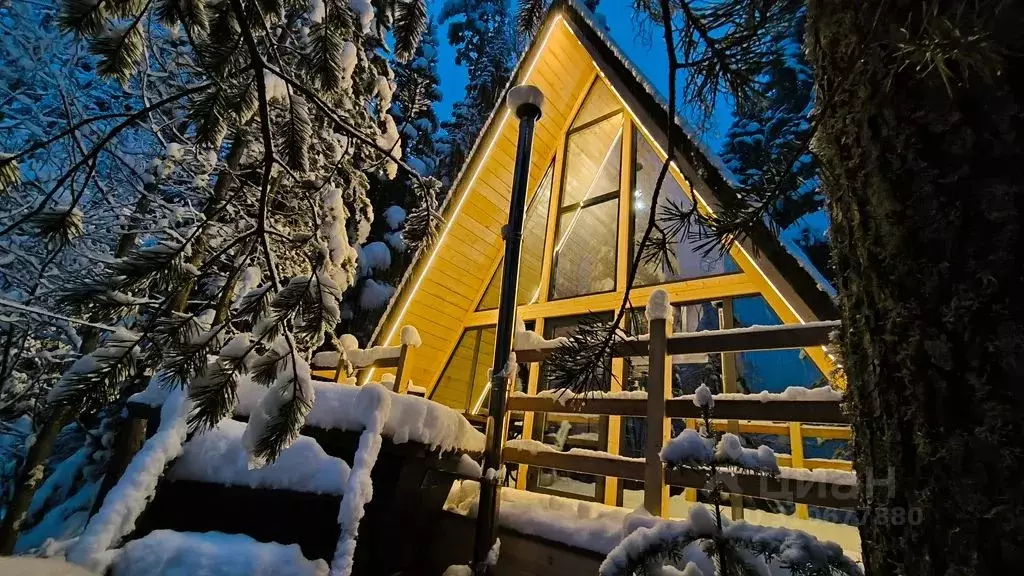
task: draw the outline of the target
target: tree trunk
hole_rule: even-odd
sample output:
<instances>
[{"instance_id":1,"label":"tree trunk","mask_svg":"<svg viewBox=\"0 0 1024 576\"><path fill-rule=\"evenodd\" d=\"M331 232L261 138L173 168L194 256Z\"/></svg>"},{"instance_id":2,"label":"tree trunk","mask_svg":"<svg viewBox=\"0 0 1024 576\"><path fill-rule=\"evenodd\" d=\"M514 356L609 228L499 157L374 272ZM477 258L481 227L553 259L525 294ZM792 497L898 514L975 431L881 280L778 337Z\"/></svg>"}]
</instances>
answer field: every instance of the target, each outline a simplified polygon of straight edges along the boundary
<instances>
[{"instance_id":1,"label":"tree trunk","mask_svg":"<svg viewBox=\"0 0 1024 576\"><path fill-rule=\"evenodd\" d=\"M864 563L868 574L1001 574L1024 557L1024 274L1022 218L1024 207L1024 43L1020 28L1024 15L1022 3L894 0L810 0L807 44L816 69L820 125L815 140L828 196L843 325L841 346L853 416L855 466L862 486ZM988 61L980 49L997 49L1003 61L986 75L977 65Z\"/></svg>"},{"instance_id":2,"label":"tree trunk","mask_svg":"<svg viewBox=\"0 0 1024 576\"><path fill-rule=\"evenodd\" d=\"M65 408L61 408L48 417L42 428L37 434L34 444L30 447L22 468L23 472L20 476L11 501L0 524L0 555L9 555L13 553L20 531L37 488L43 480L45 464L52 451L55 442L61 429L69 421L70 411Z\"/></svg>"}]
</instances>

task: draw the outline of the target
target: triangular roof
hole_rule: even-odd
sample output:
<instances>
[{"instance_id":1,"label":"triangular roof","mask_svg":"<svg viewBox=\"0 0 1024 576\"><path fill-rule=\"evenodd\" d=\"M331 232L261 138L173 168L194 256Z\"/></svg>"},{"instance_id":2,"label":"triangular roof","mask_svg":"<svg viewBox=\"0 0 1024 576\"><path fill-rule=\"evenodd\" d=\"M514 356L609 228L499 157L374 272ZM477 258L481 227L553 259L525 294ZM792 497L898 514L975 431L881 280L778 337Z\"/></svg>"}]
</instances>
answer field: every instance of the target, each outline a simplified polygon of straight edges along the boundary
<instances>
[{"instance_id":1,"label":"triangular roof","mask_svg":"<svg viewBox=\"0 0 1024 576\"><path fill-rule=\"evenodd\" d=\"M518 124L500 104L489 117L442 207L445 222L437 242L417 252L370 341L377 346L397 343L401 326L410 324L427 333L415 364L433 364L432 375L444 364L464 326L463 318L473 312L501 254L501 229L507 217ZM659 147L663 157L667 140L665 131L666 103L595 21L592 13L574 0L554 1L537 36L523 54L506 88L523 83L535 84L545 93L545 110L536 131L528 191L532 194L553 158L565 127L571 121L581 94L585 93L596 73L613 89L649 140ZM783 322L802 322L838 318L835 304L812 275L787 251L767 228L755 230L740 247L749 265L764 279L787 310ZM690 184L703 204L712 211L724 199L737 194L714 156L701 146L678 116L673 126L675 175ZM413 381L428 386L432 384L412 374ZM438 261L448 262L447 266L433 266Z\"/></svg>"}]
</instances>

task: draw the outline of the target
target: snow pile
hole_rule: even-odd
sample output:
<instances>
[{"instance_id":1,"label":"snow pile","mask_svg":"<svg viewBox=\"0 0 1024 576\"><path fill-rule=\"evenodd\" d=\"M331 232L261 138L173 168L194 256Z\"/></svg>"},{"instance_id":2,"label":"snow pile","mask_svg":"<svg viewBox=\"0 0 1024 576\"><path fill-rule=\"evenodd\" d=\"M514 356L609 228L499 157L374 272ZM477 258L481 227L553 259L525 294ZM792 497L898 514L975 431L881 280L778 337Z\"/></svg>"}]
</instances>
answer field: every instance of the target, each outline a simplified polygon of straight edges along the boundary
<instances>
[{"instance_id":1,"label":"snow pile","mask_svg":"<svg viewBox=\"0 0 1024 576\"><path fill-rule=\"evenodd\" d=\"M470 425L461 414L444 405L419 397L391 392L391 409L384 426L384 434L395 443L418 442L443 451L460 450L475 452L483 451L485 437ZM359 430L363 428L363 420L356 407L356 396L362 388L351 386L340 386L335 383L314 381L312 385L315 390L316 399L305 420L307 425L328 429ZM239 400L235 410L235 415L248 416L268 389L246 380L239 381L238 395Z\"/></svg>"},{"instance_id":2,"label":"snow pile","mask_svg":"<svg viewBox=\"0 0 1024 576\"><path fill-rule=\"evenodd\" d=\"M857 486L857 478L856 473L851 471L819 468L813 469L782 467L779 472L778 477L783 479L833 484L849 486Z\"/></svg>"},{"instance_id":3,"label":"snow pile","mask_svg":"<svg viewBox=\"0 0 1024 576\"><path fill-rule=\"evenodd\" d=\"M389 229L394 230L400 227L405 221L407 217L407 213L401 206L395 205L390 205L384 212L384 217L389 228Z\"/></svg>"},{"instance_id":4,"label":"snow pile","mask_svg":"<svg viewBox=\"0 0 1024 576\"><path fill-rule=\"evenodd\" d=\"M666 320L667 324L671 324L673 317L673 310L667 292L661 289L653 291L649 298L648 302L645 309L645 316L648 321L655 320Z\"/></svg>"},{"instance_id":5,"label":"snow pile","mask_svg":"<svg viewBox=\"0 0 1024 576\"><path fill-rule=\"evenodd\" d=\"M133 529L137 519L147 505L166 466L181 454L187 431L185 416L192 407L183 390L173 390L161 409L160 424L156 434L145 443L129 464L119 482L107 495L99 511L92 518L77 541L68 551L67 558L74 563L102 572L110 560L103 554Z\"/></svg>"},{"instance_id":6,"label":"snow pile","mask_svg":"<svg viewBox=\"0 0 1024 576\"><path fill-rule=\"evenodd\" d=\"M755 449L743 447L740 439L736 434L726 433L720 438L715 451L715 460L721 464L734 465L749 470L766 472L770 474L778 474L780 471L774 451L766 445L762 445Z\"/></svg>"},{"instance_id":7,"label":"snow pile","mask_svg":"<svg viewBox=\"0 0 1024 576\"><path fill-rule=\"evenodd\" d=\"M567 451L560 450L558 445L547 444L536 440L528 439L511 439L504 444L506 448L527 452L531 454L535 454L543 452L554 452L574 455L587 456L633 462L641 462L646 461L641 457L631 457L600 451L581 448L573 448Z\"/></svg>"},{"instance_id":8,"label":"snow pile","mask_svg":"<svg viewBox=\"0 0 1024 576\"><path fill-rule=\"evenodd\" d=\"M478 478L482 476L482 470L481 465L466 454L461 454L456 470L459 475L469 478Z\"/></svg>"},{"instance_id":9,"label":"snow pile","mask_svg":"<svg viewBox=\"0 0 1024 576\"><path fill-rule=\"evenodd\" d=\"M360 349L357 338L349 334L343 334L338 340L345 358L354 368L360 368L370 366L379 360L399 357L401 350L400 346L377 346L366 349ZM319 367L328 367L332 369L338 366L341 359L339 351L327 351L318 353L313 357L313 365Z\"/></svg>"},{"instance_id":10,"label":"snow pile","mask_svg":"<svg viewBox=\"0 0 1024 576\"><path fill-rule=\"evenodd\" d=\"M692 562L688 562L683 570L679 570L673 566L664 566L661 570L661 576L704 576L704 574L696 564Z\"/></svg>"},{"instance_id":11,"label":"snow pile","mask_svg":"<svg viewBox=\"0 0 1024 576\"><path fill-rule=\"evenodd\" d=\"M714 452L710 445L710 440L703 437L693 429L683 429L680 434L670 439L663 447L660 453L660 458L663 462L676 464L683 463L692 463L707 464L711 462Z\"/></svg>"},{"instance_id":12,"label":"snow pile","mask_svg":"<svg viewBox=\"0 0 1024 576\"><path fill-rule=\"evenodd\" d=\"M365 506L369 503L373 496L371 473L378 456L382 443L382 432L389 415L393 394L377 384L367 384L358 389L354 404L357 413L362 416L361 422L363 429L358 448L354 456L351 472L344 486L344 495L339 509L338 518L340 535L330 569L331 576L347 576L352 573L359 523L364 513Z\"/></svg>"},{"instance_id":13,"label":"snow pile","mask_svg":"<svg viewBox=\"0 0 1024 576\"><path fill-rule=\"evenodd\" d=\"M779 393L764 391L749 394L741 393L720 393L712 396L712 407L714 400L754 400L762 402L785 401L833 401L838 402L842 400L843 394L839 391L827 386L811 388L792 386ZM682 395L678 398L693 400L697 404L695 395Z\"/></svg>"},{"instance_id":14,"label":"snow pile","mask_svg":"<svg viewBox=\"0 0 1024 576\"><path fill-rule=\"evenodd\" d=\"M505 488L501 490L500 524L524 534L536 536L572 546L605 554L614 548L623 537L624 528L633 522L652 523L658 521L642 512L634 521L636 515L625 509L571 499ZM470 479L455 483L445 505L446 510L468 516L476 516L479 494L479 483Z\"/></svg>"},{"instance_id":15,"label":"snow pile","mask_svg":"<svg viewBox=\"0 0 1024 576\"><path fill-rule=\"evenodd\" d=\"M395 287L388 283L370 278L365 281L359 296L358 302L360 307L365 310L378 310L383 308L388 304L395 293Z\"/></svg>"},{"instance_id":16,"label":"snow pile","mask_svg":"<svg viewBox=\"0 0 1024 576\"><path fill-rule=\"evenodd\" d=\"M450 565L445 571L442 576L473 576L472 569L467 565Z\"/></svg>"},{"instance_id":17,"label":"snow pile","mask_svg":"<svg viewBox=\"0 0 1024 576\"><path fill-rule=\"evenodd\" d=\"M681 521L661 521L650 527L640 527L627 536L610 552L602 563L598 573L602 576L615 576L631 574L633 567L641 563L649 550L669 548L678 542L710 537L716 533L716 523L708 509L703 506L696 506L690 509L690 519Z\"/></svg>"},{"instance_id":18,"label":"snow pile","mask_svg":"<svg viewBox=\"0 0 1024 576\"><path fill-rule=\"evenodd\" d=\"M550 340L544 338L536 332L526 330L524 321L517 319L513 342L513 350L542 350L555 348L568 342L568 339L564 337L555 338Z\"/></svg>"},{"instance_id":19,"label":"snow pile","mask_svg":"<svg viewBox=\"0 0 1024 576\"><path fill-rule=\"evenodd\" d=\"M425 396L427 391L425 387L420 386L413 384L410 382L407 387L407 393L410 394L422 396Z\"/></svg>"},{"instance_id":20,"label":"snow pile","mask_svg":"<svg viewBox=\"0 0 1024 576\"><path fill-rule=\"evenodd\" d=\"M377 241L367 244L361 248L361 255L368 269L379 271L385 271L391 267L392 262L390 249L384 242Z\"/></svg>"},{"instance_id":21,"label":"snow pile","mask_svg":"<svg viewBox=\"0 0 1024 576\"><path fill-rule=\"evenodd\" d=\"M171 469L168 476L171 480L195 480L233 486L246 486L252 488L283 489L301 492L323 494L342 494L342 487L349 474L349 467L344 461L327 455L316 441L309 437L301 436L273 463L263 468L250 470L248 466L248 456L242 444L242 438L246 424L226 418L214 429L195 436L185 445L184 452Z\"/></svg>"},{"instance_id":22,"label":"snow pile","mask_svg":"<svg viewBox=\"0 0 1024 576\"><path fill-rule=\"evenodd\" d=\"M203 533L177 532L166 530L157 530L140 539L129 542L119 553L112 567L112 576L148 576L154 574L169 576L190 576L200 574L207 576L275 576L285 574L292 576L322 576L328 573L327 563L322 560L307 561L297 544L260 543L245 535L213 532Z\"/></svg>"},{"instance_id":23,"label":"snow pile","mask_svg":"<svg viewBox=\"0 0 1024 576\"><path fill-rule=\"evenodd\" d=\"M402 327L401 332L401 337L400 341L402 345L417 348L422 345L422 340L415 326L407 325Z\"/></svg>"},{"instance_id":24,"label":"snow pile","mask_svg":"<svg viewBox=\"0 0 1024 576\"><path fill-rule=\"evenodd\" d=\"M718 464L777 475L780 471L775 454L768 446L763 445L755 449L743 447L739 437L731 433L724 434L712 451L712 440L704 437L692 429L684 429L680 434L670 439L663 447L660 453L661 460L666 463L679 466L691 465L706 466L713 461Z\"/></svg>"},{"instance_id":25,"label":"snow pile","mask_svg":"<svg viewBox=\"0 0 1024 576\"><path fill-rule=\"evenodd\" d=\"M150 377L145 389L130 396L127 402L131 403L144 405L156 408L163 405L171 392L171 387L167 381L164 373L159 372Z\"/></svg>"},{"instance_id":26,"label":"snow pile","mask_svg":"<svg viewBox=\"0 0 1024 576\"><path fill-rule=\"evenodd\" d=\"M803 531L784 528L772 528L741 522L732 522L723 528L723 535L729 539L742 541L763 549L774 550L782 565L802 569L802 573L811 573L811 569L827 565L839 566L845 574L862 574L861 569L854 561L844 555L844 548L833 542L820 540L814 536Z\"/></svg>"},{"instance_id":27,"label":"snow pile","mask_svg":"<svg viewBox=\"0 0 1024 576\"><path fill-rule=\"evenodd\" d=\"M709 388L705 384L701 384L695 391L695 393L692 397L692 401L694 405L702 410L707 409L709 410L714 408L714 396Z\"/></svg>"}]
</instances>

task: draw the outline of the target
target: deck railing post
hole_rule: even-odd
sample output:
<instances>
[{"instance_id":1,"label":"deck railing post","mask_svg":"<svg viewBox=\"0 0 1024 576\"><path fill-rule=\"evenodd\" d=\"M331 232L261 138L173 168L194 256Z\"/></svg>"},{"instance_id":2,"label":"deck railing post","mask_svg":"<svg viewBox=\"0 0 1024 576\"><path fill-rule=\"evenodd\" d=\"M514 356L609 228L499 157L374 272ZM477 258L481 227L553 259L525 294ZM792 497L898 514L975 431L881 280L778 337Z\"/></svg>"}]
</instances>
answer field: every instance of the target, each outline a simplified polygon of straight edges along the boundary
<instances>
[{"instance_id":1,"label":"deck railing post","mask_svg":"<svg viewBox=\"0 0 1024 576\"><path fill-rule=\"evenodd\" d=\"M804 468L803 435L800 422L789 422L790 433L791 455L791 467L796 468ZM797 503L795 511L796 517L800 519L809 519L808 505Z\"/></svg>"},{"instance_id":2,"label":"deck railing post","mask_svg":"<svg viewBox=\"0 0 1024 576\"><path fill-rule=\"evenodd\" d=\"M409 365L411 353L411 346L406 343L402 343L395 378L395 392L401 394L407 393L408 385Z\"/></svg>"},{"instance_id":3,"label":"deck railing post","mask_svg":"<svg viewBox=\"0 0 1024 576\"><path fill-rule=\"evenodd\" d=\"M668 361L667 348L668 320L664 318L651 318L649 322L649 359L647 385L647 402L645 454L644 493L644 508L653 516L662 516L668 513L668 488L665 482L664 467L660 459L660 452L670 433L670 427L666 418L666 399L671 396L671 372Z\"/></svg>"},{"instance_id":4,"label":"deck railing post","mask_svg":"<svg viewBox=\"0 0 1024 576\"><path fill-rule=\"evenodd\" d=\"M534 86L520 85L509 91L505 105L519 118L519 131L513 177L508 222L503 232L505 245L495 342L495 350L491 373L491 392L487 425L488 430L483 462L483 470L501 471L501 455L504 439L505 406L507 399L507 387L511 374L509 363L511 359L518 290L518 281L522 236L535 126L542 114L543 96L540 90ZM493 573L493 568L486 560L497 536L499 505L499 484L502 474L488 474L480 483L480 493L473 553L473 571L479 576Z\"/></svg>"}]
</instances>

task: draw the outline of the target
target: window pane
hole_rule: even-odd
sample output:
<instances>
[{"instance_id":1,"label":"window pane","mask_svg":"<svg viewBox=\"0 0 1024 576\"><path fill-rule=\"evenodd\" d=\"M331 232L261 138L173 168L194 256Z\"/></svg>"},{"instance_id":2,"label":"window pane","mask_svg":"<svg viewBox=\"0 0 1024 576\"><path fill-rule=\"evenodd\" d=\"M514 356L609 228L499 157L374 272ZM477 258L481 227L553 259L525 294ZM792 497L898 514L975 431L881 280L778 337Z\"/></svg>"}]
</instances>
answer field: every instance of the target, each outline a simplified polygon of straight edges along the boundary
<instances>
[{"instance_id":1,"label":"window pane","mask_svg":"<svg viewBox=\"0 0 1024 576\"><path fill-rule=\"evenodd\" d=\"M672 356L672 396L692 393L700 384L705 383L715 391L719 390L721 379L721 360L719 354L680 354ZM673 306L673 332L692 332L719 329L718 310L711 302ZM627 390L646 390L649 359L645 356L626 358L623 387ZM630 333L639 335L648 333L647 322L642 308L632 310Z\"/></svg>"},{"instance_id":2,"label":"window pane","mask_svg":"<svg viewBox=\"0 0 1024 576\"><path fill-rule=\"evenodd\" d=\"M553 167L549 167L525 215L517 300L518 305L534 303L538 300L547 220L550 201ZM494 273L482 298L477 310L488 310L497 308L499 300L501 276L503 265L503 260Z\"/></svg>"},{"instance_id":3,"label":"window pane","mask_svg":"<svg viewBox=\"0 0 1024 576\"><path fill-rule=\"evenodd\" d=\"M789 386L812 387L827 385L827 379L810 357L801 349L793 350L781 350L742 352L737 354L738 387L740 391L754 393L763 391L780 392ZM781 321L762 296L734 299L734 326L738 328L760 325L781 325Z\"/></svg>"},{"instance_id":4,"label":"window pane","mask_svg":"<svg viewBox=\"0 0 1024 576\"><path fill-rule=\"evenodd\" d=\"M655 262L643 262L638 270L637 285L649 285L738 271L738 267L728 255L723 256L716 252L705 257L692 238L693 230L689 235L672 238L669 244L668 257ZM650 218L651 204L659 173L663 163L646 139L638 135L636 139L634 166L634 184L632 197L633 235L632 250L636 250L643 236ZM690 197L670 174L663 182L658 205L658 218L667 210L688 210L693 206Z\"/></svg>"},{"instance_id":5,"label":"window pane","mask_svg":"<svg viewBox=\"0 0 1024 576\"><path fill-rule=\"evenodd\" d=\"M620 108L620 104L618 100L605 82L599 79L594 84L584 103L573 122L571 129L581 126L595 119L612 112Z\"/></svg>"},{"instance_id":6,"label":"window pane","mask_svg":"<svg viewBox=\"0 0 1024 576\"><path fill-rule=\"evenodd\" d=\"M559 234L554 253L552 279L552 299L556 299L615 290L616 248L618 209L618 198L606 202L567 212L560 216L558 226Z\"/></svg>"},{"instance_id":7,"label":"window pane","mask_svg":"<svg viewBox=\"0 0 1024 576\"><path fill-rule=\"evenodd\" d=\"M608 416L589 415L572 412L562 413L535 413L534 420L533 438L553 446L560 451L567 451L577 447L602 451L607 449ZM531 469L528 487L532 490L588 500L599 500L603 498L605 480L601 477L563 471ZM575 331L581 317L564 317L545 320L544 337L550 339L569 335ZM544 372L543 363L537 388L543 390L553 387L558 383L549 383ZM610 389L610 363L604 373L609 376L600 387L603 391ZM598 319L609 323L612 319L611 314L601 314Z\"/></svg>"},{"instance_id":8,"label":"window pane","mask_svg":"<svg viewBox=\"0 0 1024 576\"><path fill-rule=\"evenodd\" d=\"M430 396L431 399L460 411L466 411L486 384L487 374L493 360L494 342L496 331L495 327L469 329L464 332Z\"/></svg>"},{"instance_id":9,"label":"window pane","mask_svg":"<svg viewBox=\"0 0 1024 576\"><path fill-rule=\"evenodd\" d=\"M568 138L564 186L560 206L564 207L611 192L619 191L620 179L622 120L621 116L615 116L572 135Z\"/></svg>"}]
</instances>

